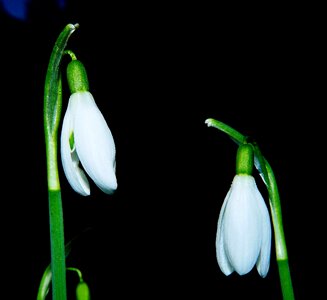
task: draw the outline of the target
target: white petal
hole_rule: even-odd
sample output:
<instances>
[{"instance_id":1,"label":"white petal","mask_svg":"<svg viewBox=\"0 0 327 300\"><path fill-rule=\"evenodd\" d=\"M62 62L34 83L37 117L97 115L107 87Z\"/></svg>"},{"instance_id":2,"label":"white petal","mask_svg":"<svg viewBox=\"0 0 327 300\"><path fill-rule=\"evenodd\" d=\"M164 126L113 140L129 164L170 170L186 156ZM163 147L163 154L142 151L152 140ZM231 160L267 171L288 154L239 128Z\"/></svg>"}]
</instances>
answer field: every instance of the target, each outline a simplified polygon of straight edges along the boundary
<instances>
[{"instance_id":1,"label":"white petal","mask_svg":"<svg viewBox=\"0 0 327 300\"><path fill-rule=\"evenodd\" d=\"M259 194L257 198L258 200L258 205L261 211L262 221L262 226L261 224L262 232L262 241L260 254L256 265L257 267L258 273L259 273L261 277L266 277L267 274L269 269L270 264L271 242L271 237L272 233L270 220L270 216L266 205L265 204L264 200L260 193Z\"/></svg>"},{"instance_id":2,"label":"white petal","mask_svg":"<svg viewBox=\"0 0 327 300\"><path fill-rule=\"evenodd\" d=\"M74 134L77 154L86 172L100 189L109 194L113 193L117 188L117 184L115 170L115 145L112 134L102 114L96 104L91 93L87 92L78 92L80 93L75 93L70 97L74 99L75 106L74 109Z\"/></svg>"},{"instance_id":3,"label":"white petal","mask_svg":"<svg viewBox=\"0 0 327 300\"><path fill-rule=\"evenodd\" d=\"M243 275L251 271L257 260L262 242L261 241L261 219L260 210L257 205L256 196L257 188L253 177L248 175L236 175L233 180L230 195L225 210L225 215L223 221L225 248L228 259L230 263L238 274Z\"/></svg>"},{"instance_id":4,"label":"white petal","mask_svg":"<svg viewBox=\"0 0 327 300\"><path fill-rule=\"evenodd\" d=\"M88 181L82 169L79 168L79 160L77 156L75 151L71 151L69 143L69 137L73 130L72 127L71 106L69 101L68 107L64 117L61 135L61 156L63 169L67 179L73 189L78 193L84 196L90 195L90 190Z\"/></svg>"},{"instance_id":5,"label":"white petal","mask_svg":"<svg viewBox=\"0 0 327 300\"><path fill-rule=\"evenodd\" d=\"M217 261L220 268L223 273L227 276L231 274L234 270L234 269L229 262L225 251L225 242L223 236L224 238L224 229L222 220L223 220L225 213L225 208L229 198L230 193L230 189L225 198L219 214L217 229L216 242L216 251Z\"/></svg>"}]
</instances>

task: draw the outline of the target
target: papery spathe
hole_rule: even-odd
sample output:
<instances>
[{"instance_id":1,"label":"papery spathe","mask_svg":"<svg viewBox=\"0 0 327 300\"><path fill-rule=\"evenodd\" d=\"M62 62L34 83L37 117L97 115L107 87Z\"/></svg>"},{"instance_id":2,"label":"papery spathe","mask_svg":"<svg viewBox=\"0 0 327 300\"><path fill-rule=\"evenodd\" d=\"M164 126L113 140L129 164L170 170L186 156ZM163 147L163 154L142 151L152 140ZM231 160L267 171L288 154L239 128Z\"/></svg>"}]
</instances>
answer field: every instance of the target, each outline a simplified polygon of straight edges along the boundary
<instances>
[{"instance_id":1,"label":"papery spathe","mask_svg":"<svg viewBox=\"0 0 327 300\"><path fill-rule=\"evenodd\" d=\"M116 166L115 155L115 143L111 132L102 114L98 108L91 93L87 91L82 91L71 94L66 112L63 121L61 137L61 155L63 168L66 176L73 189L80 194L86 196L90 194L90 188L88 180L84 172L79 165L80 161L86 172L103 192L111 194L117 189L117 183L115 170Z\"/></svg>"},{"instance_id":2,"label":"papery spathe","mask_svg":"<svg viewBox=\"0 0 327 300\"><path fill-rule=\"evenodd\" d=\"M216 242L216 248L217 260L220 268L225 275L229 275L234 271L241 275L247 274L256 265L259 274L263 277L267 275L270 263L271 241L271 227L269 213L263 198L258 189L253 176L244 174L235 175L229 191L224 201L219 215Z\"/></svg>"}]
</instances>

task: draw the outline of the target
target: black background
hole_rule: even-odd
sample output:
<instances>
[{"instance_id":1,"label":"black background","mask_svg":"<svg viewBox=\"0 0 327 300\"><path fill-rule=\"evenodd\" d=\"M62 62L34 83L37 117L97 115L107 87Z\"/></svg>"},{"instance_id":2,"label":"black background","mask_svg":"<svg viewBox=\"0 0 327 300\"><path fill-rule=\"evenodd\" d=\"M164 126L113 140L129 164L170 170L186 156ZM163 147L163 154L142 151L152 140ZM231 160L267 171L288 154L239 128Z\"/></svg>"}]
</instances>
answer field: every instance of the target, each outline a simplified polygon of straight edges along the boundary
<instances>
[{"instance_id":1,"label":"black background","mask_svg":"<svg viewBox=\"0 0 327 300\"><path fill-rule=\"evenodd\" d=\"M236 145L223 133L204 124L206 118L215 118L254 138L274 170L279 188L291 271L296 299L309 299L316 288L308 285L315 273L312 266L319 264L318 243L315 237L321 194L320 174L323 169L324 115L323 102L326 97L323 87L321 45L319 9L312 11L303 6L256 6L179 3L128 3L114 4L103 1L67 1L64 9L59 9L54 1L32 1L26 21L14 19L0 10L1 49L2 167L3 258L6 268L6 284L15 299L35 299L40 278L50 259L47 187L43 126L43 93L46 70L55 40L67 23L79 23L81 27L69 38L68 46L84 64L88 73L90 89L114 136L116 148L118 190L113 196L104 195L91 181L91 196L83 197L73 192L60 168L60 179L63 201L66 242L78 235L66 265L79 268L91 289L92 299L123 299L133 297L144 299L172 298L227 299L282 299L274 247L272 249L270 271L265 279L260 278L255 269L245 276L232 275L227 277L219 270L215 255L215 237L219 210L234 175ZM69 299L73 299L77 275L67 273ZM70 95L64 84L63 113ZM259 188L266 197L265 188L255 172Z\"/></svg>"}]
</instances>

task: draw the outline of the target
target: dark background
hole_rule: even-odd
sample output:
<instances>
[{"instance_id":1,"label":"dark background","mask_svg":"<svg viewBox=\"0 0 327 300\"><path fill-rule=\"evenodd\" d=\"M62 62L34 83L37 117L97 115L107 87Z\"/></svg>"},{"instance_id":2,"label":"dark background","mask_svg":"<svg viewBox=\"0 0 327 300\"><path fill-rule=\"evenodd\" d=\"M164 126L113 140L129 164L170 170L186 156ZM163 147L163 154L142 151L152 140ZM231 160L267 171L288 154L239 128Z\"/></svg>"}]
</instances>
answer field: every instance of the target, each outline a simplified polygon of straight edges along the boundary
<instances>
[{"instance_id":1,"label":"dark background","mask_svg":"<svg viewBox=\"0 0 327 300\"><path fill-rule=\"evenodd\" d=\"M273 242L270 271L265 279L260 278L255 268L245 276L232 275L227 277L219 270L215 255L215 237L219 211L234 175L236 146L224 133L206 126L204 121L211 117L223 121L242 133L253 137L274 170L279 188L291 271L296 299L309 299L317 288L309 284L315 273L312 266L319 264L317 232L323 183L319 174L323 171L323 132L325 95L322 64L319 8L313 11L303 6L250 7L236 4L229 6L172 2L149 4L67 0L60 8L55 1L30 0L26 17L18 19L9 14L0 6L1 55L2 167L3 258L6 268L5 288L9 288L14 299L35 299L40 278L50 259L47 187L43 126L43 94L45 74L54 42L66 23L79 23L80 27L70 38L67 49L71 49L84 64L88 73L90 89L114 136L116 148L118 190L111 196L105 195L91 182L91 196L83 197L73 192L60 168L60 179L63 201L66 242L77 236L66 265L79 268L91 289L92 299L123 299L133 297L145 299L171 298L226 299L282 299ZM75 274L67 273L69 299L74 299ZM67 104L69 92L64 84L63 113ZM266 191L255 170L258 186L265 197Z\"/></svg>"}]
</instances>

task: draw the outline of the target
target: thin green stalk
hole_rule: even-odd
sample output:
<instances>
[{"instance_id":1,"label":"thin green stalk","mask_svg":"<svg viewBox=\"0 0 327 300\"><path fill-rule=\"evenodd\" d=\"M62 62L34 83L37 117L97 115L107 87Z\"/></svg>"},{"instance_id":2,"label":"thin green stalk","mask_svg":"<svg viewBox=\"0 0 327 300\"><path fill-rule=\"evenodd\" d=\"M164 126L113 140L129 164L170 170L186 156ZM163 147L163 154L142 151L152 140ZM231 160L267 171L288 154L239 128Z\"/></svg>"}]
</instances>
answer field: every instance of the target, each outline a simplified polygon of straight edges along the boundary
<instances>
[{"instance_id":1,"label":"thin green stalk","mask_svg":"<svg viewBox=\"0 0 327 300\"><path fill-rule=\"evenodd\" d=\"M286 241L283 228L281 204L276 180L271 166L261 153L260 149L256 143L250 143L254 145L255 161L255 165L268 190L271 215L274 229L274 233L276 253L276 257L278 266L281 288L284 300L295 300L288 260ZM243 135L223 122L210 118L204 122L209 126L214 127L222 131L238 144L247 142L247 137Z\"/></svg>"},{"instance_id":2,"label":"thin green stalk","mask_svg":"<svg viewBox=\"0 0 327 300\"><path fill-rule=\"evenodd\" d=\"M79 269L72 267L68 267L67 270L74 271L76 272L79 278L79 281L83 281L83 279L81 271Z\"/></svg>"},{"instance_id":3,"label":"thin green stalk","mask_svg":"<svg viewBox=\"0 0 327 300\"><path fill-rule=\"evenodd\" d=\"M205 123L210 127L214 127L225 133L238 144L243 143L245 142L246 138L244 135L239 132L228 125L220 121L210 118L205 121Z\"/></svg>"},{"instance_id":4,"label":"thin green stalk","mask_svg":"<svg viewBox=\"0 0 327 300\"><path fill-rule=\"evenodd\" d=\"M265 161L265 165L268 175L268 189L269 193L270 203L271 212L275 235L275 239L276 255L278 266L283 299L287 300L291 300L295 299L289 267L287 250L283 227L281 206L279 194L278 190L277 185L273 171L266 159Z\"/></svg>"},{"instance_id":5,"label":"thin green stalk","mask_svg":"<svg viewBox=\"0 0 327 300\"><path fill-rule=\"evenodd\" d=\"M67 43L70 36L79 25L68 24L60 34L56 42L52 51L46 75L44 91L44 125L46 150L47 170L49 210L50 236L51 258L52 284L52 300L67 300L66 285L66 270L65 257L64 234L64 226L62 204L61 193L58 170L57 147L57 136L61 113L62 99L62 89L61 78L59 70L61 60Z\"/></svg>"},{"instance_id":6,"label":"thin green stalk","mask_svg":"<svg viewBox=\"0 0 327 300\"><path fill-rule=\"evenodd\" d=\"M66 299L66 266L65 262L64 239L64 231L63 212L62 207L61 194L60 190L54 191L49 190L49 199L50 233L51 258L52 280L52 291L53 299Z\"/></svg>"}]
</instances>

